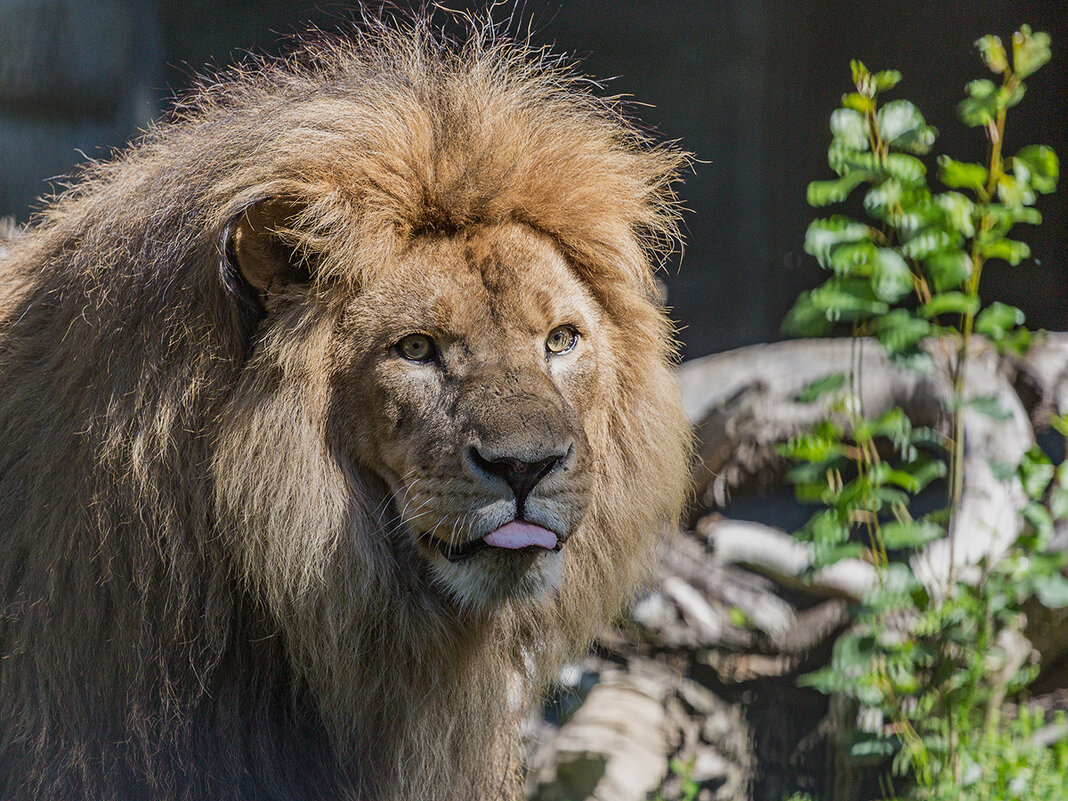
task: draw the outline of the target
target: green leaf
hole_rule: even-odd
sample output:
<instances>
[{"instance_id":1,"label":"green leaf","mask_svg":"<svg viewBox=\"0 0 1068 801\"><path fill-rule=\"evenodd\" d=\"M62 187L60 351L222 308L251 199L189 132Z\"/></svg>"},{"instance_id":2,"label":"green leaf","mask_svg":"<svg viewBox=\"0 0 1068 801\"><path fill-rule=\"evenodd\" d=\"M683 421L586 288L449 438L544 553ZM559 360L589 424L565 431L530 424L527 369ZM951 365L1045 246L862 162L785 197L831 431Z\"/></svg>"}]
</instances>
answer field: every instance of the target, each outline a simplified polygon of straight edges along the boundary
<instances>
[{"instance_id":1,"label":"green leaf","mask_svg":"<svg viewBox=\"0 0 1068 801\"><path fill-rule=\"evenodd\" d=\"M828 163L832 170L839 175L845 175L851 172L860 171L870 175L875 175L882 172L882 166L878 158L875 154L846 147L836 140L831 145L828 150Z\"/></svg>"},{"instance_id":2,"label":"green leaf","mask_svg":"<svg viewBox=\"0 0 1068 801\"><path fill-rule=\"evenodd\" d=\"M799 483L795 484L795 498L798 503L804 505L825 505L832 493L825 477L818 481L814 481Z\"/></svg>"},{"instance_id":3,"label":"green leaf","mask_svg":"<svg viewBox=\"0 0 1068 801\"><path fill-rule=\"evenodd\" d=\"M1041 603L1048 608L1062 608L1068 605L1068 580L1058 572L1048 576L1037 578L1034 585L1036 596Z\"/></svg>"},{"instance_id":4,"label":"green leaf","mask_svg":"<svg viewBox=\"0 0 1068 801\"><path fill-rule=\"evenodd\" d=\"M816 337L823 336L831 331L832 326L823 309L817 306L813 301L810 292L802 292L797 299L784 320L782 327L783 332L789 336L800 337Z\"/></svg>"},{"instance_id":5,"label":"green leaf","mask_svg":"<svg viewBox=\"0 0 1068 801\"><path fill-rule=\"evenodd\" d=\"M821 207L844 201L852 191L869 177L866 173L859 171L849 173L837 179L810 182L807 189L807 201L810 206Z\"/></svg>"},{"instance_id":6,"label":"green leaf","mask_svg":"<svg viewBox=\"0 0 1068 801\"><path fill-rule=\"evenodd\" d=\"M831 218L814 220L807 229L804 246L805 252L815 257L823 268L829 268L831 252L834 247L842 243L863 241L870 238L871 230L868 225L837 215Z\"/></svg>"},{"instance_id":7,"label":"green leaf","mask_svg":"<svg viewBox=\"0 0 1068 801\"><path fill-rule=\"evenodd\" d=\"M1056 486L1051 490L1050 497L1050 510L1052 517L1056 520L1061 520L1068 517L1068 487L1060 486Z\"/></svg>"},{"instance_id":8,"label":"green leaf","mask_svg":"<svg viewBox=\"0 0 1068 801\"><path fill-rule=\"evenodd\" d=\"M873 508L877 510L886 507L890 507L896 505L907 506L909 501L909 497L907 493L901 490L883 486L874 491L873 497L878 503L872 504Z\"/></svg>"},{"instance_id":9,"label":"green leaf","mask_svg":"<svg viewBox=\"0 0 1068 801\"><path fill-rule=\"evenodd\" d=\"M829 265L834 272L839 274L868 276L872 271L871 265L876 253L876 246L869 238L855 242L845 242L832 246L828 260Z\"/></svg>"},{"instance_id":10,"label":"green leaf","mask_svg":"<svg viewBox=\"0 0 1068 801\"><path fill-rule=\"evenodd\" d=\"M1042 498L1054 476L1055 469L1049 458L1039 446L1035 445L1024 454L1019 467L1019 473L1024 490L1031 499L1038 500Z\"/></svg>"},{"instance_id":11,"label":"green leaf","mask_svg":"<svg viewBox=\"0 0 1068 801\"><path fill-rule=\"evenodd\" d=\"M847 541L849 537L849 527L843 524L837 513L833 510L829 509L816 513L797 534L803 540L807 540L826 548L838 545Z\"/></svg>"},{"instance_id":12,"label":"green leaf","mask_svg":"<svg viewBox=\"0 0 1068 801\"><path fill-rule=\"evenodd\" d=\"M872 466L868 475L874 486L893 485L903 488L909 492L915 492L916 483L912 476L906 471L894 468L891 463L884 461L879 461ZM905 436L907 440L907 431Z\"/></svg>"},{"instance_id":13,"label":"green leaf","mask_svg":"<svg viewBox=\"0 0 1068 801\"><path fill-rule=\"evenodd\" d=\"M843 454L844 447L837 436L830 432L822 431L816 431L794 437L781 447L780 451L787 458L792 460L822 463Z\"/></svg>"},{"instance_id":14,"label":"green leaf","mask_svg":"<svg viewBox=\"0 0 1068 801\"><path fill-rule=\"evenodd\" d=\"M963 402L962 406L968 407L985 416L997 421L1006 421L1013 418L1012 412L1006 409L996 396L990 395L971 398Z\"/></svg>"},{"instance_id":15,"label":"green leaf","mask_svg":"<svg viewBox=\"0 0 1068 801\"><path fill-rule=\"evenodd\" d=\"M859 633L853 634L847 633L840 636L833 646L833 662L840 670L849 671L867 670L877 653L877 641L874 635L870 633Z\"/></svg>"},{"instance_id":16,"label":"green leaf","mask_svg":"<svg viewBox=\"0 0 1068 801\"><path fill-rule=\"evenodd\" d=\"M924 260L925 269L933 288L936 293L942 293L959 287L972 275L973 265L970 256L963 251L956 250L933 254Z\"/></svg>"},{"instance_id":17,"label":"green leaf","mask_svg":"<svg viewBox=\"0 0 1068 801\"><path fill-rule=\"evenodd\" d=\"M838 545L828 546L818 546L814 548L812 567L817 570L824 568L846 559L862 559L868 552L868 548L857 542L846 542Z\"/></svg>"},{"instance_id":18,"label":"green leaf","mask_svg":"<svg viewBox=\"0 0 1068 801\"><path fill-rule=\"evenodd\" d=\"M841 103L844 108L856 111L863 114L874 109L875 103L872 98L854 92L843 95L841 99Z\"/></svg>"},{"instance_id":19,"label":"green leaf","mask_svg":"<svg viewBox=\"0 0 1068 801\"><path fill-rule=\"evenodd\" d=\"M896 147L922 153L927 152L935 139L935 130L927 126L922 114L916 106L907 100L894 100L884 105L876 114L876 123L882 140Z\"/></svg>"},{"instance_id":20,"label":"green leaf","mask_svg":"<svg viewBox=\"0 0 1068 801\"><path fill-rule=\"evenodd\" d=\"M930 301L919 307L917 311L920 316L929 319L942 314L953 313L964 315L978 311L980 304L979 298L960 292L951 291L935 295Z\"/></svg>"},{"instance_id":21,"label":"green leaf","mask_svg":"<svg viewBox=\"0 0 1068 801\"><path fill-rule=\"evenodd\" d=\"M948 448L949 444L946 436L937 430L926 426L918 426L913 428L910 438L910 442L915 445L923 447L944 450Z\"/></svg>"},{"instance_id":22,"label":"green leaf","mask_svg":"<svg viewBox=\"0 0 1068 801\"><path fill-rule=\"evenodd\" d=\"M875 338L891 353L904 352L913 348L931 332L931 325L927 320L915 317L907 309L894 309L887 314L872 322Z\"/></svg>"},{"instance_id":23,"label":"green leaf","mask_svg":"<svg viewBox=\"0 0 1068 801\"><path fill-rule=\"evenodd\" d=\"M836 372L811 382L804 386L794 399L796 402L808 404L813 402L827 394L838 390L844 386L848 379L844 373Z\"/></svg>"},{"instance_id":24,"label":"green leaf","mask_svg":"<svg viewBox=\"0 0 1068 801\"><path fill-rule=\"evenodd\" d=\"M1030 255L1029 246L1023 242L1006 238L996 238L980 243L980 253L987 259L1001 259L1015 266Z\"/></svg>"},{"instance_id":25,"label":"green leaf","mask_svg":"<svg viewBox=\"0 0 1068 801\"><path fill-rule=\"evenodd\" d=\"M868 82L871 77L870 72L862 62L856 59L851 59L850 64L853 83L859 85Z\"/></svg>"},{"instance_id":26,"label":"green leaf","mask_svg":"<svg viewBox=\"0 0 1068 801\"><path fill-rule=\"evenodd\" d=\"M1026 86L1022 83L1018 83L1010 87L1010 86L1003 85L998 88L997 97L997 101L999 108L1010 108L1021 102L1025 94Z\"/></svg>"},{"instance_id":27,"label":"green leaf","mask_svg":"<svg viewBox=\"0 0 1068 801\"><path fill-rule=\"evenodd\" d=\"M987 463L992 473L997 480L1002 481L1008 481L1016 477L1017 473L1018 467L1006 462L993 459L987 459Z\"/></svg>"},{"instance_id":28,"label":"green leaf","mask_svg":"<svg viewBox=\"0 0 1068 801\"><path fill-rule=\"evenodd\" d=\"M999 339L992 341L999 353L1011 352L1020 355L1026 353L1030 346L1032 338L1032 333L1023 327L1019 327L1007 333Z\"/></svg>"},{"instance_id":29,"label":"green leaf","mask_svg":"<svg viewBox=\"0 0 1068 801\"><path fill-rule=\"evenodd\" d=\"M1051 56L1051 40L1049 34L1044 32L1037 32L1033 33L1028 25L1023 25L1013 36L1012 42L1014 71L1019 78L1026 78L1050 60Z\"/></svg>"},{"instance_id":30,"label":"green leaf","mask_svg":"<svg viewBox=\"0 0 1068 801\"><path fill-rule=\"evenodd\" d=\"M1023 518L1033 527L1035 534L1039 537L1042 542L1047 542L1053 533L1054 522L1051 514L1048 509L1038 502L1030 504L1023 509L1022 514Z\"/></svg>"},{"instance_id":31,"label":"green leaf","mask_svg":"<svg viewBox=\"0 0 1068 801\"><path fill-rule=\"evenodd\" d=\"M1030 173L1025 164L1016 161L1017 174L1011 175L1003 173L998 176L996 192L998 196L1007 207L1030 206L1035 202L1035 195L1029 184Z\"/></svg>"},{"instance_id":32,"label":"green leaf","mask_svg":"<svg viewBox=\"0 0 1068 801\"><path fill-rule=\"evenodd\" d=\"M892 89L901 81L902 77L901 73L896 70L883 70L874 74L873 78L877 91L882 92L888 91Z\"/></svg>"},{"instance_id":33,"label":"green leaf","mask_svg":"<svg viewBox=\"0 0 1068 801\"><path fill-rule=\"evenodd\" d=\"M1009 67L1007 52L999 37L992 35L986 35L974 43L979 50L982 57L988 68L998 74L1002 73Z\"/></svg>"},{"instance_id":34,"label":"green leaf","mask_svg":"<svg viewBox=\"0 0 1068 801\"><path fill-rule=\"evenodd\" d=\"M911 433L911 422L902 409L895 406L873 418L858 420L854 430L854 437L857 441L868 440L882 436L890 439L895 442L906 441Z\"/></svg>"},{"instance_id":35,"label":"green leaf","mask_svg":"<svg viewBox=\"0 0 1068 801\"><path fill-rule=\"evenodd\" d=\"M903 153L890 153L885 160L885 168L888 174L906 183L921 183L926 173L926 168L922 161L914 156Z\"/></svg>"},{"instance_id":36,"label":"green leaf","mask_svg":"<svg viewBox=\"0 0 1068 801\"><path fill-rule=\"evenodd\" d=\"M872 216L885 221L889 221L904 199L905 188L901 182L894 178L888 178L880 183L873 185L865 195L864 204L865 208Z\"/></svg>"},{"instance_id":37,"label":"green leaf","mask_svg":"<svg viewBox=\"0 0 1068 801\"><path fill-rule=\"evenodd\" d=\"M896 739L881 735L858 732L850 737L852 741L848 750L849 756L857 761L881 760L892 755L898 751L899 745Z\"/></svg>"},{"instance_id":38,"label":"green leaf","mask_svg":"<svg viewBox=\"0 0 1068 801\"><path fill-rule=\"evenodd\" d=\"M876 612L915 608L914 594L922 589L908 564L903 562L891 562L885 569L882 582L869 589L865 594L865 602Z\"/></svg>"},{"instance_id":39,"label":"green leaf","mask_svg":"<svg viewBox=\"0 0 1068 801\"><path fill-rule=\"evenodd\" d=\"M920 490L919 482L906 470L889 469L882 477L885 483L893 484L912 494L914 494Z\"/></svg>"},{"instance_id":40,"label":"green leaf","mask_svg":"<svg viewBox=\"0 0 1068 801\"><path fill-rule=\"evenodd\" d=\"M1042 221L1042 214L1036 209L1028 207L1018 207L1013 210L1011 217L1012 223L1025 223L1033 225L1039 225Z\"/></svg>"},{"instance_id":41,"label":"green leaf","mask_svg":"<svg viewBox=\"0 0 1068 801\"><path fill-rule=\"evenodd\" d=\"M969 96L958 104L958 113L963 123L970 127L986 126L995 120L1000 105L998 87L992 81L985 79L979 79L971 82L964 87Z\"/></svg>"},{"instance_id":42,"label":"green leaf","mask_svg":"<svg viewBox=\"0 0 1068 801\"><path fill-rule=\"evenodd\" d=\"M802 675L797 679L798 686L811 688L823 694L831 694L847 688L852 684L852 680L833 667L828 666L818 670Z\"/></svg>"},{"instance_id":43,"label":"green leaf","mask_svg":"<svg viewBox=\"0 0 1068 801\"><path fill-rule=\"evenodd\" d=\"M1068 438L1068 413L1060 415L1054 415L1049 422L1052 428L1066 438ZM1064 483L1068 487L1068 468L1065 468Z\"/></svg>"},{"instance_id":44,"label":"green leaf","mask_svg":"<svg viewBox=\"0 0 1068 801\"><path fill-rule=\"evenodd\" d=\"M1024 323L1025 319L1024 313L1018 308L999 302L994 302L979 313L975 321L975 331L995 339L1000 339L1010 330Z\"/></svg>"},{"instance_id":45,"label":"green leaf","mask_svg":"<svg viewBox=\"0 0 1068 801\"><path fill-rule=\"evenodd\" d=\"M956 161L944 155L938 157L939 171L939 178L943 184L952 189L971 189L978 192L984 190L989 177L988 169L980 164Z\"/></svg>"},{"instance_id":46,"label":"green leaf","mask_svg":"<svg viewBox=\"0 0 1068 801\"><path fill-rule=\"evenodd\" d=\"M900 215L897 220L893 222L905 237L912 236L923 229L931 227L945 228L944 221L944 214L931 200L924 181L906 188Z\"/></svg>"},{"instance_id":47,"label":"green leaf","mask_svg":"<svg viewBox=\"0 0 1068 801\"><path fill-rule=\"evenodd\" d=\"M932 126L926 125L901 137L894 143L895 147L916 155L924 155L929 153L938 135L937 129Z\"/></svg>"},{"instance_id":48,"label":"green leaf","mask_svg":"<svg viewBox=\"0 0 1068 801\"><path fill-rule=\"evenodd\" d=\"M869 148L868 125L863 113L851 108L842 108L834 111L830 118L830 127L835 140L842 146L854 150L863 151Z\"/></svg>"},{"instance_id":49,"label":"green leaf","mask_svg":"<svg viewBox=\"0 0 1068 801\"><path fill-rule=\"evenodd\" d=\"M913 288L912 274L908 265L897 251L887 248L878 248L874 254L872 284L875 295L878 299L890 303L897 302L910 293Z\"/></svg>"},{"instance_id":50,"label":"green leaf","mask_svg":"<svg viewBox=\"0 0 1068 801\"><path fill-rule=\"evenodd\" d=\"M787 471L786 478L789 483L794 485L809 484L818 484L820 494L827 486L827 470L839 460L835 459L824 462L803 462L797 463ZM781 454L783 451L778 449Z\"/></svg>"},{"instance_id":51,"label":"green leaf","mask_svg":"<svg viewBox=\"0 0 1068 801\"><path fill-rule=\"evenodd\" d=\"M985 204L982 208L984 220L988 230L980 235L985 242L1006 235L1013 225L1019 222L1034 224L1041 222L1041 216L1034 208L1023 206L1015 206L1011 207L995 202Z\"/></svg>"},{"instance_id":52,"label":"green leaf","mask_svg":"<svg viewBox=\"0 0 1068 801\"><path fill-rule=\"evenodd\" d=\"M909 549L921 547L932 541L942 538L946 532L942 527L929 521L915 521L911 522L893 522L885 524L882 528L882 536L885 547L891 550Z\"/></svg>"},{"instance_id":53,"label":"green leaf","mask_svg":"<svg viewBox=\"0 0 1068 801\"><path fill-rule=\"evenodd\" d=\"M817 308L822 309L829 322L860 320L886 313L889 308L887 304L874 296L871 284L865 279L841 277L836 276L809 293L812 304Z\"/></svg>"},{"instance_id":54,"label":"green leaf","mask_svg":"<svg viewBox=\"0 0 1068 801\"><path fill-rule=\"evenodd\" d=\"M936 254L945 252L956 246L960 237L955 237L941 227L935 226L930 226L917 231L901 245L901 252L910 259L922 260Z\"/></svg>"},{"instance_id":55,"label":"green leaf","mask_svg":"<svg viewBox=\"0 0 1068 801\"><path fill-rule=\"evenodd\" d=\"M946 464L941 460L922 456L906 464L903 469L910 473L918 486L917 491L921 491L933 481L945 477L948 471Z\"/></svg>"},{"instance_id":56,"label":"green leaf","mask_svg":"<svg viewBox=\"0 0 1068 801\"><path fill-rule=\"evenodd\" d=\"M963 237L969 238L975 235L975 203L962 193L950 191L935 196L934 201L944 212L948 221ZM985 184L985 174L981 179Z\"/></svg>"},{"instance_id":57,"label":"green leaf","mask_svg":"<svg viewBox=\"0 0 1068 801\"><path fill-rule=\"evenodd\" d=\"M892 364L899 369L918 374L931 374L935 364L931 356L926 352L919 350L897 352L888 352L888 356Z\"/></svg>"},{"instance_id":58,"label":"green leaf","mask_svg":"<svg viewBox=\"0 0 1068 801\"><path fill-rule=\"evenodd\" d=\"M1030 184L1034 191L1044 194L1048 194L1055 191L1059 174L1059 161L1054 151L1049 147L1042 145L1030 145L1021 149L1014 158L1014 162L1022 162L1030 172Z\"/></svg>"}]
</instances>

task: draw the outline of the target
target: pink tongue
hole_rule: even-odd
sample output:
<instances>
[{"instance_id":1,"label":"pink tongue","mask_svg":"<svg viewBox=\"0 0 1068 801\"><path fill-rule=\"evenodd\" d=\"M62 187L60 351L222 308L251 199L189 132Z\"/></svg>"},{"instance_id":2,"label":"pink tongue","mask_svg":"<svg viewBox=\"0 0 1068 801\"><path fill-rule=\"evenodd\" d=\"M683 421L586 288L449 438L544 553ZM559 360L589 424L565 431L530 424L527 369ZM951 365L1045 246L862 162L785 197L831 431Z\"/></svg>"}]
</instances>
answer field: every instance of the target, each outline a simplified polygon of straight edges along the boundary
<instances>
[{"instance_id":1,"label":"pink tongue","mask_svg":"<svg viewBox=\"0 0 1068 801\"><path fill-rule=\"evenodd\" d=\"M495 530L484 537L484 541L488 546L510 549L518 549L530 546L539 546L551 550L557 546L557 536L546 529L539 526L518 521L513 521Z\"/></svg>"}]
</instances>

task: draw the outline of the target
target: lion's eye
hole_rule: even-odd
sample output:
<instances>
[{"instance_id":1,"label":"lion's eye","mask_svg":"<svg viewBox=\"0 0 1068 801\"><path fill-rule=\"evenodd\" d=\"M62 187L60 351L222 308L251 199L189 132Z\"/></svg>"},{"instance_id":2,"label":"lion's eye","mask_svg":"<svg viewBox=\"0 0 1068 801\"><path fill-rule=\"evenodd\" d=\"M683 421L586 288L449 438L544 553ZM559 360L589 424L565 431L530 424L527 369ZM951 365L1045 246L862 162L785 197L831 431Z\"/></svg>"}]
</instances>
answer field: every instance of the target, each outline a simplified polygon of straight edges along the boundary
<instances>
[{"instance_id":1,"label":"lion's eye","mask_svg":"<svg viewBox=\"0 0 1068 801\"><path fill-rule=\"evenodd\" d=\"M546 348L549 353L556 354L562 354L571 350L575 345L578 339L578 333L571 325L564 325L556 328L550 332L546 340Z\"/></svg>"},{"instance_id":2,"label":"lion's eye","mask_svg":"<svg viewBox=\"0 0 1068 801\"><path fill-rule=\"evenodd\" d=\"M400 340L396 346L396 350L403 358L415 362L425 362L431 359L435 353L434 344L430 337L422 334L411 334Z\"/></svg>"}]
</instances>

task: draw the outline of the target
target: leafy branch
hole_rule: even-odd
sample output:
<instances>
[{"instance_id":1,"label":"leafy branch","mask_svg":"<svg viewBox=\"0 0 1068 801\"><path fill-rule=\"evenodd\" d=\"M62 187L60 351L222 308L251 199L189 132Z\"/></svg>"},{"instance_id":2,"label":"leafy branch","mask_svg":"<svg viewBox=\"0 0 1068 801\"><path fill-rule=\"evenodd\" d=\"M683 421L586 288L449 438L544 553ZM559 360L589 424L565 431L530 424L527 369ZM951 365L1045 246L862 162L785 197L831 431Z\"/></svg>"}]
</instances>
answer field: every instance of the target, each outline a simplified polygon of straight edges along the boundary
<instances>
[{"instance_id":1,"label":"leafy branch","mask_svg":"<svg viewBox=\"0 0 1068 801\"><path fill-rule=\"evenodd\" d=\"M1055 466L1038 447L1017 464L1003 468L1003 479L1018 481L1029 496L1020 535L1000 560L981 563L978 577L961 580L955 568L965 488L965 415L978 412L999 420L1005 413L991 398L967 397L966 369L978 333L1002 351L1024 352L1032 340L1020 309L996 302L984 305L980 297L981 275L991 261L1016 266L1031 253L1026 243L1009 237L1016 224L1040 224L1036 198L1055 190L1060 168L1055 153L1044 145L1029 145L1005 157L1006 113L1025 97L1026 79L1050 59L1050 37L1024 26L1012 36L1011 56L997 36L985 36L976 43L984 63L1001 82L985 79L970 82L957 112L965 125L984 129L990 146L985 164L937 158L937 175L945 191L931 190L924 161L938 134L908 100L882 100L902 79L896 70L872 72L858 60L851 63L854 88L832 115L828 162L837 177L810 183L807 201L817 208L845 202L863 186L863 221L839 214L812 222L804 246L831 275L822 285L801 295L786 320L788 333L819 337L847 324L856 344L852 372L823 379L803 393L808 401L824 400L829 415L809 432L790 441L782 450L795 464L790 474L800 500L822 506L797 536L814 544L816 569L851 556L876 565L879 581L858 606L852 631L837 641L831 666L806 677L806 684L848 699L869 713L869 723L849 733L847 758L860 762L893 757L894 772L910 776L912 798L947 798L975 781L973 774L991 746L1027 722L1017 717L1006 730L1000 709L1006 696L1024 687L1035 672L1005 644L1022 638L1024 602L1031 596L1048 605L1068 605L1063 556L1045 551L1056 519L1068 516L1068 465ZM953 389L948 436L913 424L900 408L866 418L861 399L862 337L874 337L897 366L918 371L942 370ZM923 583L913 571L909 556L939 540L948 540L949 568L939 587ZM917 518L912 511L917 494L945 478L948 506ZM1068 435L1068 420L1060 419L1057 430ZM998 657L1001 672L990 676Z\"/></svg>"}]
</instances>

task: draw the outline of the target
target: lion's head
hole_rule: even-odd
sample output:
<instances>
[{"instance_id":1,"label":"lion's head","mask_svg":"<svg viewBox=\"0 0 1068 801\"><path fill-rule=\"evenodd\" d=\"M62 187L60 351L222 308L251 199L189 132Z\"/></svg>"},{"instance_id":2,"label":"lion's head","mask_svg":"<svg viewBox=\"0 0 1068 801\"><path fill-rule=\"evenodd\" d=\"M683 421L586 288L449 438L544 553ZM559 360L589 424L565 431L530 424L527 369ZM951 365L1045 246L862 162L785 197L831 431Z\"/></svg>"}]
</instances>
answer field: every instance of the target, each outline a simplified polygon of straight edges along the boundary
<instances>
[{"instance_id":1,"label":"lion's head","mask_svg":"<svg viewBox=\"0 0 1068 801\"><path fill-rule=\"evenodd\" d=\"M359 461L388 483L403 530L403 547L416 549L443 590L466 605L484 607L512 594L531 595L558 583L563 547L581 523L596 485L593 474L597 455L589 448L605 405L600 373L611 371L611 346L595 300L549 238L521 225L504 224L418 241L390 272L351 301L336 340L337 434Z\"/></svg>"},{"instance_id":2,"label":"lion's head","mask_svg":"<svg viewBox=\"0 0 1068 801\"><path fill-rule=\"evenodd\" d=\"M78 741L89 785L152 774L151 787L183 787L183 765L281 786L344 785L366 799L497 797L504 784L486 753L507 754L514 735L515 702L543 682L564 653L583 646L647 573L657 532L675 521L684 497L689 435L670 370L672 330L653 288L653 258L674 233L671 182L683 156L653 144L554 65L483 30L461 47L442 43L421 29L382 31L313 47L309 56L214 82L124 158L96 167L12 247L0 309L0 369L22 382L0 381L3 431L38 432L32 448L8 442L0 516L7 529L0 584L13 589L0 639L6 688L50 675L41 699L0 699L0 761L65 785L50 760ZM310 777L287 772L286 756L307 740L333 761ZM62 563L80 593L77 605L57 597L49 567ZM105 667L71 673L90 654ZM62 710L59 724L37 710ZM37 495L47 479L49 505Z\"/></svg>"},{"instance_id":3,"label":"lion's head","mask_svg":"<svg viewBox=\"0 0 1068 801\"><path fill-rule=\"evenodd\" d=\"M505 222L415 238L391 266L353 293L339 292L331 313L331 335L310 344L329 384L327 437L348 462L383 482L390 493L381 517L397 521L381 535L425 567L437 588L467 609L484 612L510 596L535 596L558 589L566 543L581 528L591 501L612 478L604 438L610 436L607 418L619 367L615 343L626 339L625 328L611 318L551 237L521 223ZM269 266L271 228L263 216L244 216L234 231L236 260L272 306L276 275L292 269L286 257Z\"/></svg>"}]
</instances>

